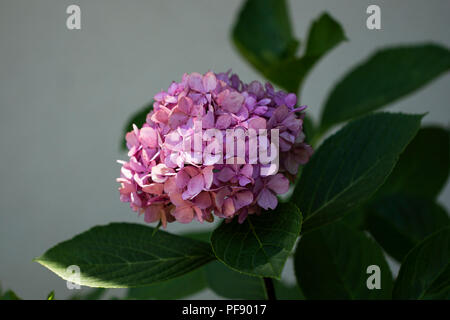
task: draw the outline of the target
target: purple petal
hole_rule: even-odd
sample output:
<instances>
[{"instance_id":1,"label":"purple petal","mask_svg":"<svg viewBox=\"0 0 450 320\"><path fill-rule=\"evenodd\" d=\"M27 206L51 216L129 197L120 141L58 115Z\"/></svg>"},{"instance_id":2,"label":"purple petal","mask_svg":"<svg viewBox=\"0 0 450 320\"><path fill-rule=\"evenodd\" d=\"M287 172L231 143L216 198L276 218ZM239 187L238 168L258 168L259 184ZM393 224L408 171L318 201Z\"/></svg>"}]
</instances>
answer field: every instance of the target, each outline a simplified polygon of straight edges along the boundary
<instances>
[{"instance_id":1,"label":"purple petal","mask_svg":"<svg viewBox=\"0 0 450 320\"><path fill-rule=\"evenodd\" d=\"M235 171L229 167L224 167L217 175L217 177L220 181L225 182L229 181L229 180L235 176Z\"/></svg>"},{"instance_id":2,"label":"purple petal","mask_svg":"<svg viewBox=\"0 0 450 320\"><path fill-rule=\"evenodd\" d=\"M293 93L289 93L285 98L285 104L289 107L291 108L295 106L297 102L297 96Z\"/></svg>"},{"instance_id":3,"label":"purple petal","mask_svg":"<svg viewBox=\"0 0 450 320\"><path fill-rule=\"evenodd\" d=\"M240 170L240 174L241 174L247 177L252 177L253 171L253 166L250 164L245 164Z\"/></svg>"},{"instance_id":4,"label":"purple petal","mask_svg":"<svg viewBox=\"0 0 450 320\"><path fill-rule=\"evenodd\" d=\"M284 175L280 174L277 174L269 178L269 181L266 186L277 194L283 194L289 191L289 181Z\"/></svg>"},{"instance_id":5,"label":"purple petal","mask_svg":"<svg viewBox=\"0 0 450 320\"><path fill-rule=\"evenodd\" d=\"M259 206L266 210L271 209L275 209L277 205L278 202L276 196L271 192L265 188L263 188L260 193L259 193L257 198L257 202Z\"/></svg>"},{"instance_id":6,"label":"purple petal","mask_svg":"<svg viewBox=\"0 0 450 320\"><path fill-rule=\"evenodd\" d=\"M223 115L219 116L216 122L216 126L214 126L218 129L225 129L229 128L230 124L231 124L232 118L230 115L226 114L227 115Z\"/></svg>"},{"instance_id":7,"label":"purple petal","mask_svg":"<svg viewBox=\"0 0 450 320\"><path fill-rule=\"evenodd\" d=\"M208 111L204 117L202 119L202 126L205 130L206 129L214 128L214 114L212 111Z\"/></svg>"},{"instance_id":8,"label":"purple petal","mask_svg":"<svg viewBox=\"0 0 450 320\"><path fill-rule=\"evenodd\" d=\"M195 72L190 74L188 82L189 87L194 90L200 92L204 92L203 83L203 76L200 74Z\"/></svg>"},{"instance_id":9,"label":"purple petal","mask_svg":"<svg viewBox=\"0 0 450 320\"><path fill-rule=\"evenodd\" d=\"M239 179L239 185L241 186L245 186L250 183L251 183L252 180L251 179L247 177L241 176Z\"/></svg>"}]
</instances>

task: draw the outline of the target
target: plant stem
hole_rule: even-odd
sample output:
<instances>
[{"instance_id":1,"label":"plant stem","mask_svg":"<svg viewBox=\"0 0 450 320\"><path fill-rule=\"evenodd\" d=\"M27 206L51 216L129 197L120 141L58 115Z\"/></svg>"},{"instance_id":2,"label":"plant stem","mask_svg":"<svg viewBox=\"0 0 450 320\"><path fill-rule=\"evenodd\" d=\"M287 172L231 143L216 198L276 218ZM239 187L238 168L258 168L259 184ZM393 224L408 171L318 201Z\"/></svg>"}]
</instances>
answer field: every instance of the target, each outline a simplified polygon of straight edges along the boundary
<instances>
[{"instance_id":1,"label":"plant stem","mask_svg":"<svg viewBox=\"0 0 450 320\"><path fill-rule=\"evenodd\" d=\"M267 295L268 300L276 300L275 290L274 287L273 280L270 278L263 278L264 282L264 284Z\"/></svg>"}]
</instances>

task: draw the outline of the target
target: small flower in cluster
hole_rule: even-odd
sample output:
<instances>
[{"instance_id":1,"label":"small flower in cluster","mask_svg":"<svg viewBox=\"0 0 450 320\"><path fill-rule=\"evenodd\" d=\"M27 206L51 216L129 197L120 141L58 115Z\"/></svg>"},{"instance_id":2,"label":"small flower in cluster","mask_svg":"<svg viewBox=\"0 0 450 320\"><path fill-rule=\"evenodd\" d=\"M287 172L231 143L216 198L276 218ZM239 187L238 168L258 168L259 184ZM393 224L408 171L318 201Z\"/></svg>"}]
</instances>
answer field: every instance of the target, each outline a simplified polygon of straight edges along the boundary
<instances>
[{"instance_id":1,"label":"small flower in cluster","mask_svg":"<svg viewBox=\"0 0 450 320\"><path fill-rule=\"evenodd\" d=\"M129 161L118 161L122 165L120 177L116 180L120 183L119 193L121 201L130 203L131 209L144 215L146 223L159 222L165 227L170 222L188 223L193 220L213 222L215 216L229 221L235 217L240 224L251 214L259 214L262 210L275 209L278 202L277 196L288 192L290 181L294 180L300 166L307 163L314 151L305 141L303 130L304 106L297 107L296 94L277 91L267 82L264 86L257 80L245 85L236 74L209 72L203 75L196 73L183 75L181 82L173 82L168 89L155 95L153 109L147 116L145 124L140 128L134 125L132 131L126 134Z\"/></svg>"}]
</instances>

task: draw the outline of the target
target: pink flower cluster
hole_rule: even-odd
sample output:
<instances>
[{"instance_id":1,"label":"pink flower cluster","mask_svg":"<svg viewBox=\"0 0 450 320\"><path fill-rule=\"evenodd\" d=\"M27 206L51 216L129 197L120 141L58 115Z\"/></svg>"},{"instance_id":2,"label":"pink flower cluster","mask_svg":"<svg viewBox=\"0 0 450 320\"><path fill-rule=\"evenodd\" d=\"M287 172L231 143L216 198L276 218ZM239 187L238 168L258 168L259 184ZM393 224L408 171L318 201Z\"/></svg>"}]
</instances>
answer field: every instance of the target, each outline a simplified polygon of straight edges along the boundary
<instances>
[{"instance_id":1,"label":"pink flower cluster","mask_svg":"<svg viewBox=\"0 0 450 320\"><path fill-rule=\"evenodd\" d=\"M146 122L141 129L137 127L126 135L129 162L119 161L122 165L120 178L116 179L120 184L119 192L121 201L128 202L133 210L144 214L146 222L150 223L160 221L165 228L168 222L176 221L188 223L195 219L201 222L205 221L212 222L215 216L229 220L236 216L241 224L249 214L259 213L261 209L275 209L278 203L277 195L286 193L289 188L289 181L294 179L300 165L307 163L312 154L312 148L304 142L305 137L302 129L305 106L296 107L297 99L296 94L277 91L268 83L264 86L259 82L255 81L245 85L236 74L207 72L204 76L198 73L184 74L181 82L173 82L168 89L155 95L153 109L147 116ZM224 132L228 129L279 129L279 153L281 161L278 173L272 175L262 176L260 168L262 164L250 164L247 153L247 162L243 164L229 164L225 161L218 162L211 157L206 157L201 164L193 160L192 154L183 148L186 142L193 140L195 121L201 121L202 130L214 128ZM204 146L214 141L201 141Z\"/></svg>"}]
</instances>

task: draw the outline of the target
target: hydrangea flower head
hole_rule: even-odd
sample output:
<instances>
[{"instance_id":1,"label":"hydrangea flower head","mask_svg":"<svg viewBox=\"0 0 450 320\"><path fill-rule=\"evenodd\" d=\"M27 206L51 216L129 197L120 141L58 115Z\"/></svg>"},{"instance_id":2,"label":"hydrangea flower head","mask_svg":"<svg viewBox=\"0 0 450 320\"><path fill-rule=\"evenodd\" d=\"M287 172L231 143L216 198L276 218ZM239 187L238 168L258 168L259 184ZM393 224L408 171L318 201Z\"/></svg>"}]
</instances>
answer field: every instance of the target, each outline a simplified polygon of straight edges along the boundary
<instances>
[{"instance_id":1,"label":"hydrangea flower head","mask_svg":"<svg viewBox=\"0 0 450 320\"><path fill-rule=\"evenodd\" d=\"M147 116L145 124L140 128L134 125L132 131L126 134L129 161L118 161L122 165L120 177L116 181L120 183L119 191L121 201L130 203L131 209L144 215L146 223L161 222L164 227L170 222L188 223L194 220L212 222L215 216L229 221L236 217L241 224L249 214L259 214L262 210L275 209L278 203L277 196L288 192L290 180L295 179L299 166L307 163L313 152L311 147L304 142L303 123L305 106L298 107L296 94L277 91L268 83L264 86L257 80L245 85L236 74L209 72L203 75L198 73L184 74L180 82L173 82L168 89L155 95L153 109Z\"/></svg>"}]
</instances>

